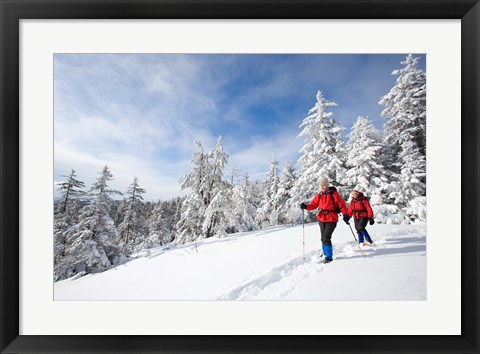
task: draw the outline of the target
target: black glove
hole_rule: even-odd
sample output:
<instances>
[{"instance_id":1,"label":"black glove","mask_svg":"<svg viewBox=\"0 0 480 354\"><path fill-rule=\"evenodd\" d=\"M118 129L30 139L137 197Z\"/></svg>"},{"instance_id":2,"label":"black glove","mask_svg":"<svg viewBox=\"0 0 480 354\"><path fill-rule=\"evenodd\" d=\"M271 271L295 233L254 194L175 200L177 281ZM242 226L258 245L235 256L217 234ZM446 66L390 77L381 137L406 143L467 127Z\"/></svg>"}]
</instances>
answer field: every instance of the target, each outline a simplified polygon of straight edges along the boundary
<instances>
[{"instance_id":1,"label":"black glove","mask_svg":"<svg viewBox=\"0 0 480 354\"><path fill-rule=\"evenodd\" d=\"M343 219L346 224L349 224L350 217L346 214L343 214Z\"/></svg>"},{"instance_id":2,"label":"black glove","mask_svg":"<svg viewBox=\"0 0 480 354\"><path fill-rule=\"evenodd\" d=\"M374 219L372 218L369 219L369 224L372 225L375 223Z\"/></svg>"},{"instance_id":3,"label":"black glove","mask_svg":"<svg viewBox=\"0 0 480 354\"><path fill-rule=\"evenodd\" d=\"M307 205L305 203L301 203L300 208L303 209L307 209Z\"/></svg>"}]
</instances>

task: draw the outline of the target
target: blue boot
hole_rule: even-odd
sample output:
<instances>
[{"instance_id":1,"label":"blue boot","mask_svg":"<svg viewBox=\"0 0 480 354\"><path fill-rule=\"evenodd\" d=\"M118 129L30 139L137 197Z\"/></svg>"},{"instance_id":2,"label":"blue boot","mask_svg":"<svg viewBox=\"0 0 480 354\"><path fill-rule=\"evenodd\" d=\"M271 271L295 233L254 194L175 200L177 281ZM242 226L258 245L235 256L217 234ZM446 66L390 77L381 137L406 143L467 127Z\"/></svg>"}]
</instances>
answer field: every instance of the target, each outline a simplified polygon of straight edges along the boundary
<instances>
[{"instance_id":1,"label":"blue boot","mask_svg":"<svg viewBox=\"0 0 480 354\"><path fill-rule=\"evenodd\" d=\"M330 245L324 245L322 244L325 256L325 263L328 263L332 261L333 259L333 247Z\"/></svg>"},{"instance_id":2,"label":"blue boot","mask_svg":"<svg viewBox=\"0 0 480 354\"><path fill-rule=\"evenodd\" d=\"M358 239L359 244L362 244L364 241L364 234L363 236L362 232L357 231Z\"/></svg>"},{"instance_id":3,"label":"blue boot","mask_svg":"<svg viewBox=\"0 0 480 354\"><path fill-rule=\"evenodd\" d=\"M369 234L365 228L362 232L363 235L361 236L364 236L366 241L371 244L373 244L373 242Z\"/></svg>"}]
</instances>

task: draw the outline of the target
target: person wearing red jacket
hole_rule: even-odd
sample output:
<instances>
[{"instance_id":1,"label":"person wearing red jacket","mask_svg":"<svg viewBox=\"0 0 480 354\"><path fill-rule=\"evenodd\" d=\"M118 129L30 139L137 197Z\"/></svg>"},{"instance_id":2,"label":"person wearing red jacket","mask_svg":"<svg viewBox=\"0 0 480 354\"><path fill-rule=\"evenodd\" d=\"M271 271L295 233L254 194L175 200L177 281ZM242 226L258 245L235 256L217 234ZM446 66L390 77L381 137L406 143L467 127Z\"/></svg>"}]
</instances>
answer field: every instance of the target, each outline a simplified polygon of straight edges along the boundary
<instances>
[{"instance_id":1,"label":"person wearing red jacket","mask_svg":"<svg viewBox=\"0 0 480 354\"><path fill-rule=\"evenodd\" d=\"M319 222L321 234L322 248L325 258L324 263L330 263L333 259L333 249L331 240L333 232L337 225L338 221L338 213L341 211L345 216L348 212L344 201L334 187L329 187L329 182L327 178L324 177L320 179L321 192L318 193L309 204L301 203L300 207L309 211L319 209L317 216Z\"/></svg>"},{"instance_id":2,"label":"person wearing red jacket","mask_svg":"<svg viewBox=\"0 0 480 354\"><path fill-rule=\"evenodd\" d=\"M367 223L374 224L373 211L369 202L362 192L354 189L351 193L352 200L351 201L348 208L348 216L344 215L344 220L348 225L348 221L352 216L354 219L355 228L359 237L359 244L363 244L363 246L368 246L367 241L370 245L374 243L366 229Z\"/></svg>"}]
</instances>

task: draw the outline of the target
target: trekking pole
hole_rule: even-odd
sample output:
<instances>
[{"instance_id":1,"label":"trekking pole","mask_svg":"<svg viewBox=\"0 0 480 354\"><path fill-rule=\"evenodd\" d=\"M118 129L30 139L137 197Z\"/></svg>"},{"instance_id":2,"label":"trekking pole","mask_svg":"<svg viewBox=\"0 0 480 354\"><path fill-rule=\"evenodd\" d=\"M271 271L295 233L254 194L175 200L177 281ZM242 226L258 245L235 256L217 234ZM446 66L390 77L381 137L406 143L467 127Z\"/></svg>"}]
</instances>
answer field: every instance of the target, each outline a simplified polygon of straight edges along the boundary
<instances>
[{"instance_id":1,"label":"trekking pole","mask_svg":"<svg viewBox=\"0 0 480 354\"><path fill-rule=\"evenodd\" d=\"M303 259L305 259L305 216L304 218L305 211L306 210L302 209L302 226L303 242Z\"/></svg>"},{"instance_id":2,"label":"trekking pole","mask_svg":"<svg viewBox=\"0 0 480 354\"><path fill-rule=\"evenodd\" d=\"M352 229L350 224L348 222L347 226L348 225L350 229L355 240L355 242L357 245L363 257L365 257L365 255L363 253L355 235Z\"/></svg>"}]
</instances>

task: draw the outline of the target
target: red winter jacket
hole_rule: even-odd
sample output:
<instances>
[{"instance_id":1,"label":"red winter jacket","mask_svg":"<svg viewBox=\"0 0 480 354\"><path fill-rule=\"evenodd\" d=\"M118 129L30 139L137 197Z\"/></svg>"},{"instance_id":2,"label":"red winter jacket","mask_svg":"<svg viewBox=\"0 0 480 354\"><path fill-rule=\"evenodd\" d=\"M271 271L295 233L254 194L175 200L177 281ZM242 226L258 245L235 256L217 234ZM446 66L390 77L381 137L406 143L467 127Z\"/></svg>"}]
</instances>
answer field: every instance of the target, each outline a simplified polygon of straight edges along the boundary
<instances>
[{"instance_id":1,"label":"red winter jacket","mask_svg":"<svg viewBox=\"0 0 480 354\"><path fill-rule=\"evenodd\" d=\"M356 199L351 198L353 199L352 200L349 205L348 210L348 214L351 218L352 216L357 220L363 217L372 218L373 218L373 211L368 200L366 199L362 193L360 193L358 198Z\"/></svg>"},{"instance_id":2,"label":"red winter jacket","mask_svg":"<svg viewBox=\"0 0 480 354\"><path fill-rule=\"evenodd\" d=\"M317 219L322 222L338 222L338 213L334 210L338 207L343 215L348 213L345 203L337 191L328 190L325 192L321 192L316 195L313 199L307 206L307 210L311 211L315 209L320 209L317 216ZM334 205L332 198L330 194L332 194L335 201Z\"/></svg>"}]
</instances>

